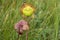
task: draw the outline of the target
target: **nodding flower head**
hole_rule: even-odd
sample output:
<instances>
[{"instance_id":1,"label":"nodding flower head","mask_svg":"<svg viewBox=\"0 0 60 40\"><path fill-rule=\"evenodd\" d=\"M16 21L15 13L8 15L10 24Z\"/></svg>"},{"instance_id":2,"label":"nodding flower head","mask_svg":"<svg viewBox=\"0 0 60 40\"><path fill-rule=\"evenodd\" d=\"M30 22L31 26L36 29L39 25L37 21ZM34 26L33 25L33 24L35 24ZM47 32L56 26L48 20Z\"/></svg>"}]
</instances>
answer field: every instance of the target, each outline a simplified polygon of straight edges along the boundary
<instances>
[{"instance_id":1,"label":"nodding flower head","mask_svg":"<svg viewBox=\"0 0 60 40\"><path fill-rule=\"evenodd\" d=\"M35 10L35 9L31 4L25 3L24 3L21 8L21 12L26 16L31 16Z\"/></svg>"},{"instance_id":2,"label":"nodding flower head","mask_svg":"<svg viewBox=\"0 0 60 40\"><path fill-rule=\"evenodd\" d=\"M23 20L21 20L17 23L16 23L14 27L16 31L20 34L23 34L24 31L29 30L29 27L27 21Z\"/></svg>"}]
</instances>

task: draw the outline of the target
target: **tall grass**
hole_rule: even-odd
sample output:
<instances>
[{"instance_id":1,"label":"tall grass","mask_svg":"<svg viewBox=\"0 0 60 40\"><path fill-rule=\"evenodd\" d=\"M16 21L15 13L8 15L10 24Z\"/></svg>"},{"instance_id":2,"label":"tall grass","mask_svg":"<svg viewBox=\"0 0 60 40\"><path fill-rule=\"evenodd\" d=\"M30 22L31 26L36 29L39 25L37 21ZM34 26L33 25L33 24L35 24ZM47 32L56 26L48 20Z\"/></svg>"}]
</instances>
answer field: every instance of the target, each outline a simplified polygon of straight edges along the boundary
<instances>
[{"instance_id":1,"label":"tall grass","mask_svg":"<svg viewBox=\"0 0 60 40\"><path fill-rule=\"evenodd\" d=\"M28 40L60 40L60 0L0 0L0 40L17 40L17 36L18 38L17 34L18 35L16 31L14 29L14 24L23 18L21 17L20 13L20 10L19 9L24 2L32 4L36 9L35 14L35 18L30 20L29 25L30 23L30 29L28 35ZM26 37L25 33L18 39L21 40L25 40L25 35ZM27 17L27 19L28 19L28 18Z\"/></svg>"}]
</instances>

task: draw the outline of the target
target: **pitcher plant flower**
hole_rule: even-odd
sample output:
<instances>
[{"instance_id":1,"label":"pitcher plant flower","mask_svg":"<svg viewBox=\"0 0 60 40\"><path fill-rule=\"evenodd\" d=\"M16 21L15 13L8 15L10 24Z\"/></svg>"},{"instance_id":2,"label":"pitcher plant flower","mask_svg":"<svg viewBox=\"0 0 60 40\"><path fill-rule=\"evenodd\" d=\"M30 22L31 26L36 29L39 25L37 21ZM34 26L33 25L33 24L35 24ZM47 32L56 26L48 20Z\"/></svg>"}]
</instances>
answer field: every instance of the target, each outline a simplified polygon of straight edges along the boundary
<instances>
[{"instance_id":1,"label":"pitcher plant flower","mask_svg":"<svg viewBox=\"0 0 60 40\"><path fill-rule=\"evenodd\" d=\"M20 34L20 35L24 33L22 32L29 30L29 26L27 21L23 20L21 20L17 23L16 23L14 27L18 34Z\"/></svg>"},{"instance_id":2,"label":"pitcher plant flower","mask_svg":"<svg viewBox=\"0 0 60 40\"><path fill-rule=\"evenodd\" d=\"M21 11L23 15L28 16L30 16L34 13L35 9L31 4L25 3L22 5L20 12Z\"/></svg>"}]
</instances>

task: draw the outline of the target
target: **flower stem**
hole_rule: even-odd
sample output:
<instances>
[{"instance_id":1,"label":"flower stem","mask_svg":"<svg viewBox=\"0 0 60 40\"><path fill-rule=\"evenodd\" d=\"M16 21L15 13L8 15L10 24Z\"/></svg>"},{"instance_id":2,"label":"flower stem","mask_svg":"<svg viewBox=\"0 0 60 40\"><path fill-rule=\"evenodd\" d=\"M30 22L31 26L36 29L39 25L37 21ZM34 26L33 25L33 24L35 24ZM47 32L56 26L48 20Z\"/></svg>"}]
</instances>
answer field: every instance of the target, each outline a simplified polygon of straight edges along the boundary
<instances>
[{"instance_id":1,"label":"flower stem","mask_svg":"<svg viewBox=\"0 0 60 40\"><path fill-rule=\"evenodd\" d=\"M19 33L17 39L18 40L19 40Z\"/></svg>"},{"instance_id":2,"label":"flower stem","mask_svg":"<svg viewBox=\"0 0 60 40\"><path fill-rule=\"evenodd\" d=\"M26 40L28 40L28 32L26 32Z\"/></svg>"}]
</instances>

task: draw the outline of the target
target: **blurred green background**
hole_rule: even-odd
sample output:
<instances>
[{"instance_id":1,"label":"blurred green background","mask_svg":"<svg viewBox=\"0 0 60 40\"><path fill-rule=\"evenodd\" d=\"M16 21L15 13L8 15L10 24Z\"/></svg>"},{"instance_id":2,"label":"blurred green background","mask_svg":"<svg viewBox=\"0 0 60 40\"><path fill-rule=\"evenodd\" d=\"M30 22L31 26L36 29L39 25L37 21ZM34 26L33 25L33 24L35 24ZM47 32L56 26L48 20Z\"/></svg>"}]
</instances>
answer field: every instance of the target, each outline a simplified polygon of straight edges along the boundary
<instances>
[{"instance_id":1,"label":"blurred green background","mask_svg":"<svg viewBox=\"0 0 60 40\"><path fill-rule=\"evenodd\" d=\"M0 0L0 40L17 40L17 36L18 38L17 34L18 35L16 31L14 29L14 24L21 20L22 18L20 14L20 10L19 9L24 2L32 4L36 9L35 13L35 17L29 21L30 27L30 29L28 35L28 40L60 40L60 0ZM26 37L24 36L26 36L25 33L18 39L21 40L25 40ZM28 18L27 17L27 19L28 19Z\"/></svg>"}]
</instances>

